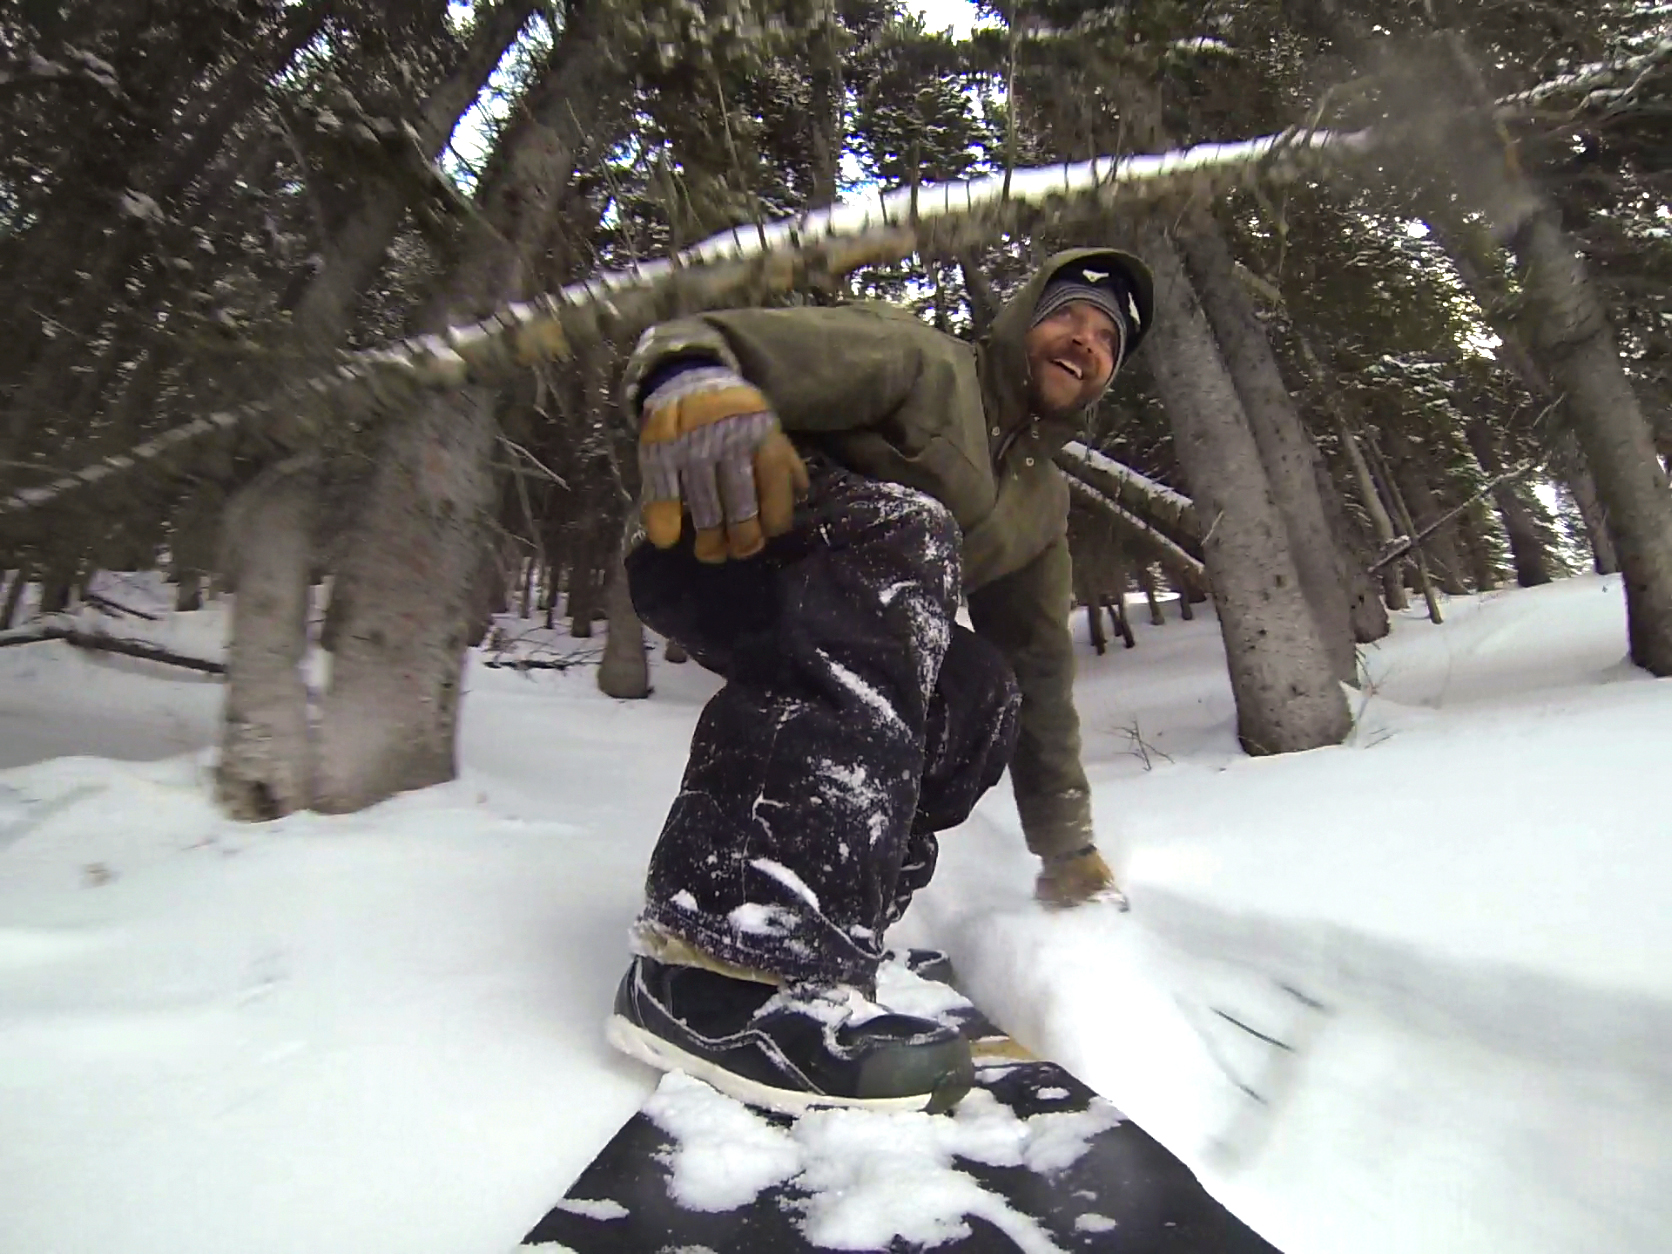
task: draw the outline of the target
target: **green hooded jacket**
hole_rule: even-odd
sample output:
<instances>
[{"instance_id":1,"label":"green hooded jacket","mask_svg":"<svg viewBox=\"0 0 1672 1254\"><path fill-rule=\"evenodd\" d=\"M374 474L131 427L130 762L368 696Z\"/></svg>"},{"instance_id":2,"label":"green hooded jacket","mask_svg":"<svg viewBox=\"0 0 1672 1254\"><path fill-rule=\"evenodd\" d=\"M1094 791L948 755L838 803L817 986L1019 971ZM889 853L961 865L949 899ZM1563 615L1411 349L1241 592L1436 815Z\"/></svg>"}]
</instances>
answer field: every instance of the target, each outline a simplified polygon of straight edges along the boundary
<instances>
[{"instance_id":1,"label":"green hooded jacket","mask_svg":"<svg viewBox=\"0 0 1672 1254\"><path fill-rule=\"evenodd\" d=\"M674 357L704 357L722 362L762 390L793 440L859 473L919 489L947 506L963 530L962 571L972 625L1008 657L1022 695L1019 742L1010 767L1015 795L1029 849L1042 856L1069 852L1093 842L1089 789L1082 765L1078 717L1071 697L1075 662L1070 632L1071 580L1067 537L1068 489L1053 455L1079 433L1080 419L1039 420L1030 414L1024 339L1045 284L1064 265L1102 255L1129 270L1142 264L1111 249L1080 248L1054 255L999 312L988 335L975 346L930 328L909 312L884 304L718 311L660 324L643 335L626 369L622 393L631 413L639 409L638 383Z\"/></svg>"}]
</instances>

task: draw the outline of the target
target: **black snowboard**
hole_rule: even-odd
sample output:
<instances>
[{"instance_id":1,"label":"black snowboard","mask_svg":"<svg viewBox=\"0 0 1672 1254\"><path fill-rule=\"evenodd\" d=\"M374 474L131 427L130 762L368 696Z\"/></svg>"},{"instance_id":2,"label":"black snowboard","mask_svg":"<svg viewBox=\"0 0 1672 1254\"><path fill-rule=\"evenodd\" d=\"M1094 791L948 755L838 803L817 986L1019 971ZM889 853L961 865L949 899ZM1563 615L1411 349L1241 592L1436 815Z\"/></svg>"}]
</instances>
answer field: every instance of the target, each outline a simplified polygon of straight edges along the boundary
<instances>
[{"instance_id":1,"label":"black snowboard","mask_svg":"<svg viewBox=\"0 0 1672 1254\"><path fill-rule=\"evenodd\" d=\"M1117 1251L1129 1254L1278 1254L1273 1248L1206 1193L1185 1165L1130 1121L1120 1121L1095 1133L1075 1160L1052 1173L953 1158L954 1166L1017 1212L1032 1218L1052 1244L1064 1251ZM790 1254L814 1250L799 1225L806 1192L797 1188L797 1178L759 1193L751 1202L730 1211L710 1212L683 1209L669 1194L672 1139L643 1112L634 1115L571 1186L567 1194L524 1239L523 1246L553 1245L580 1254ZM977 1085L1023 1120L1050 1112L1085 1111L1101 1099L1061 1067L1048 1061L1000 1059L978 1066ZM931 1247L949 1254L1014 1254L1023 1248L995 1223L967 1214L968 1235ZM985 1021L972 1016L964 1026L971 1037L987 1037L977 1048L978 1059L1003 1052L1004 1043ZM882 1250L904 1254L924 1248L898 1237ZM780 1127L791 1127L790 1117L756 1113Z\"/></svg>"}]
</instances>

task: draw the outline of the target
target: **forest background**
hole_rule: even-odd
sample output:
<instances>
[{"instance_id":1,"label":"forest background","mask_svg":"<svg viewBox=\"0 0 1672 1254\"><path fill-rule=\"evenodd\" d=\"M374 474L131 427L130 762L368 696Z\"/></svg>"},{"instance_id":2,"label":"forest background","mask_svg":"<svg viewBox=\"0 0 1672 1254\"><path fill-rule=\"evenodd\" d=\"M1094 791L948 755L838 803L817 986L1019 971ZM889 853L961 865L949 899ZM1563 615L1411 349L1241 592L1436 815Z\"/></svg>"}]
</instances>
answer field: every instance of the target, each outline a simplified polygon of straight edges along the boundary
<instances>
[{"instance_id":1,"label":"forest background","mask_svg":"<svg viewBox=\"0 0 1672 1254\"><path fill-rule=\"evenodd\" d=\"M633 424L613 398L622 358L649 321L702 307L891 299L947 332L976 340L1034 264L1066 243L1111 242L1141 253L1157 274L1157 329L1061 463L1072 484L1077 593L1102 649L1104 606L1122 631L1126 589L1172 583L1186 609L1211 597L1226 647L1242 746L1257 755L1317 747L1346 737L1361 645L1386 634L1389 608L1514 582L1528 587L1583 570L1621 573L1632 662L1672 675L1672 335L1666 5L1621 0L1575 8L1542 0L1233 0L979 5L952 27L889 0L595 0L23 2L0 18L0 297L1 644L59 637L97 649L123 645L74 624L100 570L168 571L182 609L236 590L216 791L233 816L352 810L454 776L462 660L508 607L584 636L611 618L598 681L614 696L648 696L645 646L618 573L637 488ZM331 656L321 683L302 665L315 647Z\"/></svg>"}]
</instances>

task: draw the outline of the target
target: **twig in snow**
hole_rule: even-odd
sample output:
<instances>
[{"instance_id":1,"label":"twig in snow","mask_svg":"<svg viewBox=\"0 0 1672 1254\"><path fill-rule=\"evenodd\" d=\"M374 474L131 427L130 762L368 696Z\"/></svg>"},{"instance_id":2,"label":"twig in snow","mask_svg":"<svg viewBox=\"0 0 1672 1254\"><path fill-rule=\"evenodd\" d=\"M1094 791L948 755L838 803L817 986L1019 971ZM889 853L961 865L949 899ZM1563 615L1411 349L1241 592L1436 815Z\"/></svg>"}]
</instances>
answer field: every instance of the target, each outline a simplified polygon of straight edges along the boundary
<instances>
[{"instance_id":1,"label":"twig in snow","mask_svg":"<svg viewBox=\"0 0 1672 1254\"><path fill-rule=\"evenodd\" d=\"M154 622L162 621L162 616L130 607L97 593L88 590L83 592L83 599L90 604L114 613L133 616Z\"/></svg>"},{"instance_id":2,"label":"twig in snow","mask_svg":"<svg viewBox=\"0 0 1672 1254\"><path fill-rule=\"evenodd\" d=\"M1138 720L1135 718L1130 725L1115 729L1121 734L1127 737L1129 744L1127 752L1139 758L1143 765L1143 769L1147 772L1153 769L1152 755L1160 758L1171 764L1175 759L1148 742L1143 738Z\"/></svg>"}]
</instances>

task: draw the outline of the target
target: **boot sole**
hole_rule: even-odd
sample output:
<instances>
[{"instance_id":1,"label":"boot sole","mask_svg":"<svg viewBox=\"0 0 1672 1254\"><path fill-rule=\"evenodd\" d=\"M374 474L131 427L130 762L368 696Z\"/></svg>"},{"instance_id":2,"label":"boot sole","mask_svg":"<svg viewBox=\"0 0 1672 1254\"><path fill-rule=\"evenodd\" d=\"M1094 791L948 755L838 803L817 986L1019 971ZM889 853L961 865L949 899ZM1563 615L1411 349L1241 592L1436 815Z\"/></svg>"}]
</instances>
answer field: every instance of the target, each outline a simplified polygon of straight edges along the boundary
<instances>
[{"instance_id":1,"label":"boot sole","mask_svg":"<svg viewBox=\"0 0 1672 1254\"><path fill-rule=\"evenodd\" d=\"M797 1116L822 1108L841 1108L888 1112L944 1112L956 1104L970 1088L968 1079L949 1074L942 1085L929 1092L889 1098L855 1098L778 1088L742 1077L713 1062L689 1053L616 1014L607 1021L604 1034L609 1044L621 1052L662 1071L680 1071L749 1106Z\"/></svg>"}]
</instances>

